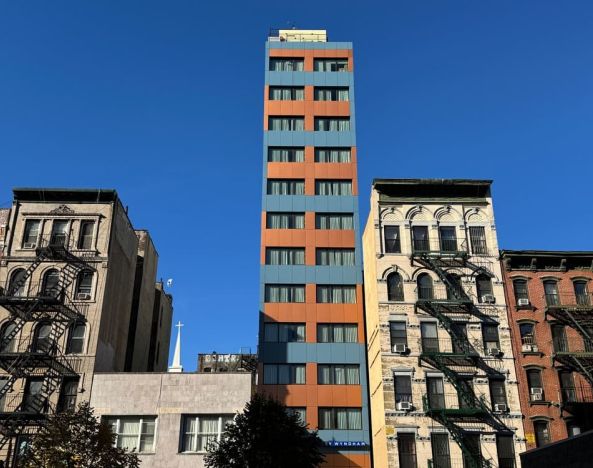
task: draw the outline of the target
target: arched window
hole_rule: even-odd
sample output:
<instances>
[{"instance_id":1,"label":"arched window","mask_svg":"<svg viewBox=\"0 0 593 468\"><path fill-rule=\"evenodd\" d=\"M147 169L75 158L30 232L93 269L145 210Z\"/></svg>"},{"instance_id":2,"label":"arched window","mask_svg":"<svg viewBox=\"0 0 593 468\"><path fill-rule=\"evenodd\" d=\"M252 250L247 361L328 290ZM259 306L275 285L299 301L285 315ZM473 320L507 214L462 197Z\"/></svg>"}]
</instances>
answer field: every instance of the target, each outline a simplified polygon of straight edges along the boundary
<instances>
[{"instance_id":1,"label":"arched window","mask_svg":"<svg viewBox=\"0 0 593 468\"><path fill-rule=\"evenodd\" d=\"M403 301L404 299L403 283L401 275L394 272L387 276L387 281L388 301Z\"/></svg>"},{"instance_id":2,"label":"arched window","mask_svg":"<svg viewBox=\"0 0 593 468\"><path fill-rule=\"evenodd\" d=\"M42 295L47 296L57 296L59 289L59 271L56 269L51 269L46 271L43 278L42 289Z\"/></svg>"},{"instance_id":3,"label":"arched window","mask_svg":"<svg viewBox=\"0 0 593 468\"><path fill-rule=\"evenodd\" d=\"M35 330L33 342L33 352L49 352L50 344L51 323L47 322L42 322L38 324Z\"/></svg>"},{"instance_id":4,"label":"arched window","mask_svg":"<svg viewBox=\"0 0 593 468\"><path fill-rule=\"evenodd\" d=\"M493 302L493 292L491 278L483 274L481 274L476 277L476 286L478 302L481 303L488 303Z\"/></svg>"},{"instance_id":5,"label":"arched window","mask_svg":"<svg viewBox=\"0 0 593 468\"><path fill-rule=\"evenodd\" d=\"M543 281L545 297L546 299L546 303L548 306L555 305L560 305L560 299L558 291L557 280L546 280Z\"/></svg>"},{"instance_id":6,"label":"arched window","mask_svg":"<svg viewBox=\"0 0 593 468\"><path fill-rule=\"evenodd\" d=\"M433 299L433 284L432 279L427 273L423 273L418 276L417 280L418 298L421 299Z\"/></svg>"},{"instance_id":7,"label":"arched window","mask_svg":"<svg viewBox=\"0 0 593 468\"><path fill-rule=\"evenodd\" d=\"M15 296L24 296L25 290L25 285L26 281L25 278L26 273L24 269L20 268L13 271L10 278L8 289L8 295Z\"/></svg>"},{"instance_id":8,"label":"arched window","mask_svg":"<svg viewBox=\"0 0 593 468\"><path fill-rule=\"evenodd\" d=\"M84 270L79 273L76 286L76 299L80 299L85 300L91 298L92 285L93 279L93 272L89 270Z\"/></svg>"},{"instance_id":9,"label":"arched window","mask_svg":"<svg viewBox=\"0 0 593 468\"><path fill-rule=\"evenodd\" d=\"M79 354L83 352L86 327L85 323L76 323L70 328L67 345L66 354Z\"/></svg>"},{"instance_id":10,"label":"arched window","mask_svg":"<svg viewBox=\"0 0 593 468\"><path fill-rule=\"evenodd\" d=\"M449 284L444 285L446 286L447 299L452 300L462 298L465 294L462 287L461 282L459 275L455 274L447 274L447 277Z\"/></svg>"},{"instance_id":11,"label":"arched window","mask_svg":"<svg viewBox=\"0 0 593 468\"><path fill-rule=\"evenodd\" d=\"M15 340L13 334L16 327L16 323L9 321L3 324L0 328L0 352L13 352L15 349Z\"/></svg>"}]
</instances>

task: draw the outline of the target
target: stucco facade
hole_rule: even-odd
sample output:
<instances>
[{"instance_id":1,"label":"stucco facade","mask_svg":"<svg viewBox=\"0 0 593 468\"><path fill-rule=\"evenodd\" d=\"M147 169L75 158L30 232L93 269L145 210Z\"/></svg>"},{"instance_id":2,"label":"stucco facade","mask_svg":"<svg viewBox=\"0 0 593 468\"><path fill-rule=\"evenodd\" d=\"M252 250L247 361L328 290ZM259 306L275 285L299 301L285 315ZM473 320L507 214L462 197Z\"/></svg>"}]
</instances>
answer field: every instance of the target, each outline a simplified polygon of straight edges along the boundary
<instances>
[{"instance_id":1,"label":"stucco facade","mask_svg":"<svg viewBox=\"0 0 593 468\"><path fill-rule=\"evenodd\" d=\"M489 181L425 180L375 180L372 188L370 213L363 236L366 316L374 464L379 467L418 466L479 466L487 461L501 467L514 466L525 446L509 325L507 319L503 280L498 258L498 248ZM492 397L493 390L497 392L496 401Z\"/></svg>"},{"instance_id":2,"label":"stucco facade","mask_svg":"<svg viewBox=\"0 0 593 468\"><path fill-rule=\"evenodd\" d=\"M250 373L101 373L94 375L91 402L97 416L114 420L120 417L144 418L154 420L154 444L146 447L145 452L139 454L142 468L203 468L204 452L185 450L183 429L187 427L184 417L231 417L243 409L250 398L252 377Z\"/></svg>"}]
</instances>

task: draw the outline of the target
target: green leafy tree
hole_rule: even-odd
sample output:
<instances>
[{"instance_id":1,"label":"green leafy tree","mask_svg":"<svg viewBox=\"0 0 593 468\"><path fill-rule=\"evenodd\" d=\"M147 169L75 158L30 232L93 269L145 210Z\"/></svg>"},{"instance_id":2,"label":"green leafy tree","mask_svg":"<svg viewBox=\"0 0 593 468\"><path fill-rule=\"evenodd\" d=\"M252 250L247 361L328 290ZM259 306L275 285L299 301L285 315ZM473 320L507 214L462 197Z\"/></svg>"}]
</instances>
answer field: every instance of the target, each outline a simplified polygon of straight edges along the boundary
<instances>
[{"instance_id":1,"label":"green leafy tree","mask_svg":"<svg viewBox=\"0 0 593 468\"><path fill-rule=\"evenodd\" d=\"M48 423L39 433L33 435L20 460L19 467L28 468L139 468L139 461L137 455L113 446L115 437L109 426L101 422L95 417L92 409L88 403L81 403L75 411L68 411L50 416Z\"/></svg>"},{"instance_id":2,"label":"green leafy tree","mask_svg":"<svg viewBox=\"0 0 593 468\"><path fill-rule=\"evenodd\" d=\"M234 421L227 425L225 433L221 437L220 442L211 444L204 464L209 468L316 468L325 460L321 450L323 443L315 431L309 431L298 415L288 412L285 406L267 396L255 395L240 414L235 417Z\"/></svg>"}]
</instances>

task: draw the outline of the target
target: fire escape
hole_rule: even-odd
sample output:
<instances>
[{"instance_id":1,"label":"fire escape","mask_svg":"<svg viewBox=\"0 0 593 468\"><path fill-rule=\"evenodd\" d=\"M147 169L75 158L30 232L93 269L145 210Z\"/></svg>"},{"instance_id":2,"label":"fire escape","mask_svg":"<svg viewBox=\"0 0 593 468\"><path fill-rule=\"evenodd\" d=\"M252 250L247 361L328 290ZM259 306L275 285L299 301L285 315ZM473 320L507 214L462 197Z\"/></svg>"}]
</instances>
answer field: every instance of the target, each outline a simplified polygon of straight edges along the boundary
<instances>
[{"instance_id":1,"label":"fire escape","mask_svg":"<svg viewBox=\"0 0 593 468\"><path fill-rule=\"evenodd\" d=\"M86 306L74 303L68 295L68 290L83 270L93 271L92 267L82 258L73 254L70 249L69 238L63 234L55 234L41 240L35 251L36 257L21 276L5 290L0 290L0 305L9 312L12 324L0 339L0 366L5 378L0 394L0 450L6 447L8 442L19 436L35 433L44 425L48 415L56 411L56 405L51 400L52 394L59 389L64 378L77 376L80 369L78 359L64 354L64 347L59 344L69 327L86 320ZM29 285L32 274L44 261L63 265L56 281L51 284ZM47 324L51 328L42 337L33 332L28 336L22 336L26 323L33 323L33 331L36 324ZM15 383L22 382L14 393Z\"/></svg>"},{"instance_id":2,"label":"fire escape","mask_svg":"<svg viewBox=\"0 0 593 468\"><path fill-rule=\"evenodd\" d=\"M560 336L553 336L554 351L551 358L565 369L579 373L585 378L590 386L575 386L573 382L568 383L561 380L560 400L562 409L566 410L581 419L588 422L593 419L593 303L591 294L585 291L575 291L574 294L569 294L554 292L545 294L545 311L547 320L554 319L556 323L572 328L577 331L582 339L582 344L576 345L572 341L570 346L564 333Z\"/></svg>"},{"instance_id":3,"label":"fire escape","mask_svg":"<svg viewBox=\"0 0 593 468\"><path fill-rule=\"evenodd\" d=\"M495 411L482 396L477 397L470 380L479 368L490 378L505 379L503 374L489 366L476 347L469 342L465 329L458 325L467 321L470 316L479 318L483 323L498 324L495 319L481 311L463 289L459 277L451 274L450 270L463 271L465 276L485 275L492 278L491 263L477 260L470 260L468 250L465 246L458 247L456 239L441 240L438 250L431 250L427 240L414 240L413 251L411 258L412 265L420 265L434 272L444 285L444 291L437 295L432 287L424 289L419 287L416 307L435 318L448 334L451 340L443 340L431 338L422 338L419 360L442 372L446 379L456 389L456 394L451 395L428 392L423 399L425 413L446 428L462 451L465 467L485 468L493 465L483 456L477 438L485 423L496 432L512 435L513 431L502 421L499 415L501 411ZM500 351L492 349L494 355ZM490 350L482 350L490 354Z\"/></svg>"}]
</instances>

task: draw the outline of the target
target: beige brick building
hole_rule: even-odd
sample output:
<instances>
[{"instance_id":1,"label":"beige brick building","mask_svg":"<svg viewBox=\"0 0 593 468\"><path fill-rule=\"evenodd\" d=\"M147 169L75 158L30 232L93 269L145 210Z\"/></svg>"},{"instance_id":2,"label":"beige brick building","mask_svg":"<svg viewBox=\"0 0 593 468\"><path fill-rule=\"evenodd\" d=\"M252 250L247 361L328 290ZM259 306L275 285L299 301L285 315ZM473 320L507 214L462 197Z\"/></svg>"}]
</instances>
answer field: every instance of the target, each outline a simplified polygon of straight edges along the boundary
<instances>
[{"instance_id":1,"label":"beige brick building","mask_svg":"<svg viewBox=\"0 0 593 468\"><path fill-rule=\"evenodd\" d=\"M519 463L518 455L525 447L516 376L501 272L489 181L391 179L374 181L371 196L371 208L363 239L369 384L374 462L376 467L479 467L488 466L511 467Z\"/></svg>"},{"instance_id":2,"label":"beige brick building","mask_svg":"<svg viewBox=\"0 0 593 468\"><path fill-rule=\"evenodd\" d=\"M17 435L36 427L45 414L58 411L90 398L93 374L97 372L116 372L131 370L165 369L170 331L171 299L154 286L158 256L146 231L135 231L115 190L85 189L15 189L13 203L6 221L0 270L0 456L12 465ZM164 354L157 360L154 352L149 363L150 348L157 348L159 342ZM154 314L162 311L162 316L155 320ZM153 330L152 323L162 324ZM154 306L158 295L159 307Z\"/></svg>"}]
</instances>

